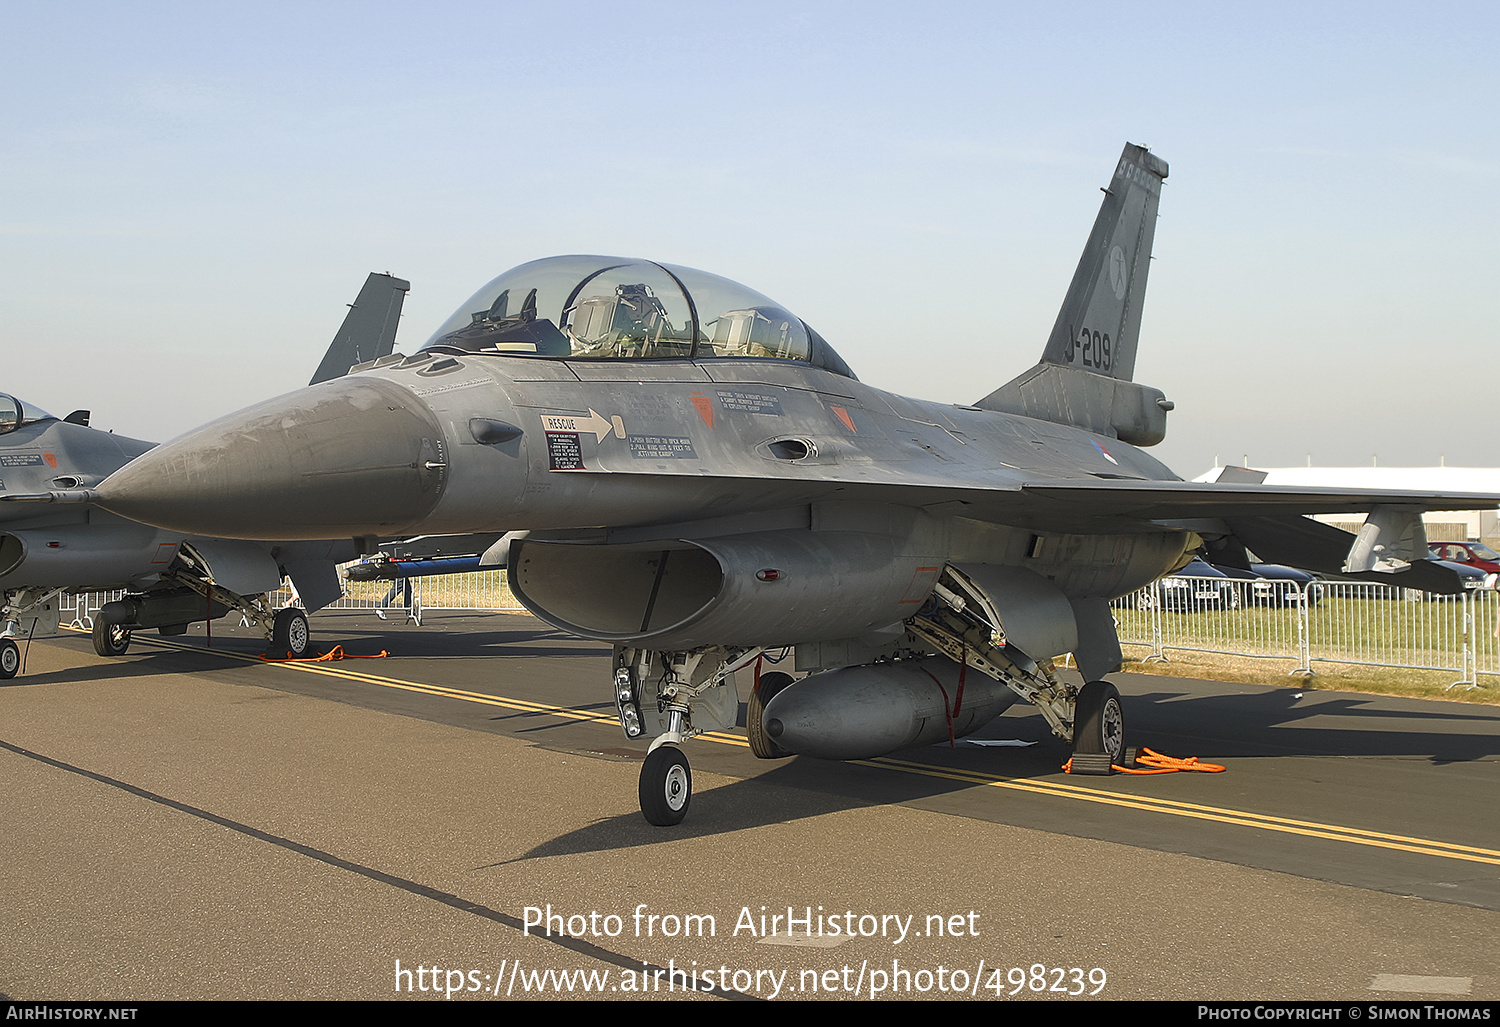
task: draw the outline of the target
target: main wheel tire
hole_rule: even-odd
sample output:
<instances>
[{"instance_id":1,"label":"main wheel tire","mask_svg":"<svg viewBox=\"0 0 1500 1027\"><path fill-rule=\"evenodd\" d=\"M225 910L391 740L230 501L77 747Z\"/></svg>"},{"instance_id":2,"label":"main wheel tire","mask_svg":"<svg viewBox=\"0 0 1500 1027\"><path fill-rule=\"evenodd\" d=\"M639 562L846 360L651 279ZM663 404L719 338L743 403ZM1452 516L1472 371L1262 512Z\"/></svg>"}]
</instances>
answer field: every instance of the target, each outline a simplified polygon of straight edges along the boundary
<instances>
[{"instance_id":1,"label":"main wheel tire","mask_svg":"<svg viewBox=\"0 0 1500 1027\"><path fill-rule=\"evenodd\" d=\"M656 826L674 826L684 819L691 801L691 771L687 758L677 746L665 743L649 753L642 768L639 785L639 796L641 809L648 822Z\"/></svg>"},{"instance_id":2,"label":"main wheel tire","mask_svg":"<svg viewBox=\"0 0 1500 1027\"><path fill-rule=\"evenodd\" d=\"M1125 726L1121 700L1116 687L1104 680L1086 683L1076 700L1074 727L1074 749L1075 753L1108 755L1113 763L1120 763L1123 755Z\"/></svg>"},{"instance_id":3,"label":"main wheel tire","mask_svg":"<svg viewBox=\"0 0 1500 1027\"><path fill-rule=\"evenodd\" d=\"M9 639L2 639L0 643L0 679L10 679L16 676L20 668L20 652L15 643Z\"/></svg>"},{"instance_id":4,"label":"main wheel tire","mask_svg":"<svg viewBox=\"0 0 1500 1027\"><path fill-rule=\"evenodd\" d=\"M273 629L270 649L273 655L287 653L296 658L304 657L311 648L309 623L305 613L301 610L294 607L286 607L276 613L273 623Z\"/></svg>"},{"instance_id":5,"label":"main wheel tire","mask_svg":"<svg viewBox=\"0 0 1500 1027\"><path fill-rule=\"evenodd\" d=\"M111 610L108 604L95 615L92 637L94 648L98 655L109 657L118 657L124 655L128 649L132 635L131 630L123 626L119 613Z\"/></svg>"},{"instance_id":6,"label":"main wheel tire","mask_svg":"<svg viewBox=\"0 0 1500 1027\"><path fill-rule=\"evenodd\" d=\"M754 755L761 759L776 759L789 757L793 754L779 745L765 730L763 718L765 706L780 692L793 683L794 679L790 675L780 672L770 672L761 674L758 687L753 689L747 703L746 724L749 743Z\"/></svg>"}]
</instances>

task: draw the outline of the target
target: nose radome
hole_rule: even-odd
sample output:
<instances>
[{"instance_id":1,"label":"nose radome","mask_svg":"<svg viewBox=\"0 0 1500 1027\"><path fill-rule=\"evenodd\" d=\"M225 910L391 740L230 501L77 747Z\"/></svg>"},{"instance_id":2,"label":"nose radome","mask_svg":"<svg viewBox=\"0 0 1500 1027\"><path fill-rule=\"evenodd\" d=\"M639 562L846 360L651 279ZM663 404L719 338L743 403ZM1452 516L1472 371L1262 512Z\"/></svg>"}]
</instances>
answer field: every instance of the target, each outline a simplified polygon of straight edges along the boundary
<instances>
[{"instance_id":1,"label":"nose radome","mask_svg":"<svg viewBox=\"0 0 1500 1027\"><path fill-rule=\"evenodd\" d=\"M316 539L399 533L415 527L437 505L447 479L447 442L429 407L408 390L381 377L359 376L334 380L273 399L210 423L147 452L116 472L98 487L98 504L113 513L160 527L214 537L268 540Z\"/></svg>"}]
</instances>

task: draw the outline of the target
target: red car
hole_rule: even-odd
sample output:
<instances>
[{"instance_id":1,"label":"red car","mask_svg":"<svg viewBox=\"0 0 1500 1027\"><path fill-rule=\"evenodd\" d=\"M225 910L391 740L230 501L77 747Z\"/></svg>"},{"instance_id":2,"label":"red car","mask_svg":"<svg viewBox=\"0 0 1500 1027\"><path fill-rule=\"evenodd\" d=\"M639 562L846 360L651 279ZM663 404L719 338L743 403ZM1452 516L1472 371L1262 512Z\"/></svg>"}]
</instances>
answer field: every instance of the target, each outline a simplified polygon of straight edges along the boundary
<instances>
[{"instance_id":1,"label":"red car","mask_svg":"<svg viewBox=\"0 0 1500 1027\"><path fill-rule=\"evenodd\" d=\"M1500 554L1490 547L1482 543L1464 542L1429 542L1429 550L1436 559L1462 564L1482 571L1486 573L1485 585L1493 588L1497 580L1500 580Z\"/></svg>"}]
</instances>

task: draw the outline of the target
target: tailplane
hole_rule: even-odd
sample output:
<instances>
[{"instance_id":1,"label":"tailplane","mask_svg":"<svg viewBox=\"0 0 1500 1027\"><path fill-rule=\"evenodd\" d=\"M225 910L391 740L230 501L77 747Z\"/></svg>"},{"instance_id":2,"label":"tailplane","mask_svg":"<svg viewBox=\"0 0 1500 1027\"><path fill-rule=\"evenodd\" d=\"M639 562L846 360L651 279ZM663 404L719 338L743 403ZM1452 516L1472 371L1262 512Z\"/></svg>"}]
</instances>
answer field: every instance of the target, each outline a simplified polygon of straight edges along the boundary
<instances>
[{"instance_id":1,"label":"tailplane","mask_svg":"<svg viewBox=\"0 0 1500 1027\"><path fill-rule=\"evenodd\" d=\"M1018 413L1114 436L1137 445L1153 445L1165 436L1165 414L1172 406L1159 391L1132 383L1142 310L1161 189L1169 166L1143 147L1126 144L1039 364L977 403L981 408Z\"/></svg>"}]
</instances>

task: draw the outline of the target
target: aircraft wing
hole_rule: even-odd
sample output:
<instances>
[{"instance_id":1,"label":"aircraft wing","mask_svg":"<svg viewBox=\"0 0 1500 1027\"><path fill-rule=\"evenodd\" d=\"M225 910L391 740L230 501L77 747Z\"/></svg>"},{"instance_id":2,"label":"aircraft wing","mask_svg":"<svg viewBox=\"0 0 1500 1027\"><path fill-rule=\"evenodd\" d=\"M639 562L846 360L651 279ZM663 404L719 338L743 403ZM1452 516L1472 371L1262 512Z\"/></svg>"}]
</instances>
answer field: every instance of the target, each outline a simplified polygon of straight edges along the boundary
<instances>
[{"instance_id":1,"label":"aircraft wing","mask_svg":"<svg viewBox=\"0 0 1500 1027\"><path fill-rule=\"evenodd\" d=\"M879 473L859 475L836 471L813 477L758 480L756 493L765 509L831 501L867 501L934 510L994 523L1082 531L1095 530L1105 522L1117 529L1129 521L1139 529L1178 521L1231 520L1255 517L1297 518L1317 514L1367 514L1380 507L1413 514L1425 511L1486 510L1500 507L1500 494L1453 493L1401 490L1357 490L1136 479L1035 479L1003 471L969 476L959 473L909 474L884 467ZM724 489L743 479L725 475L694 476L639 470L631 476L652 481L654 490L681 491L686 503L689 483L696 487L708 481Z\"/></svg>"},{"instance_id":2,"label":"aircraft wing","mask_svg":"<svg viewBox=\"0 0 1500 1027\"><path fill-rule=\"evenodd\" d=\"M1022 485L1027 494L1064 503L1084 504L1094 513L1157 519L1213 517L1227 518L1273 514L1319 514L1368 512L1376 505L1436 511L1493 509L1500 505L1500 495L1397 490L1349 490L1308 487L1270 487L1262 485L1161 481L1116 480L1048 482Z\"/></svg>"}]
</instances>

